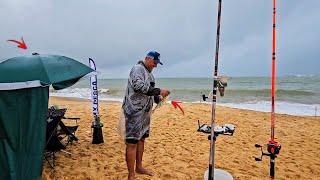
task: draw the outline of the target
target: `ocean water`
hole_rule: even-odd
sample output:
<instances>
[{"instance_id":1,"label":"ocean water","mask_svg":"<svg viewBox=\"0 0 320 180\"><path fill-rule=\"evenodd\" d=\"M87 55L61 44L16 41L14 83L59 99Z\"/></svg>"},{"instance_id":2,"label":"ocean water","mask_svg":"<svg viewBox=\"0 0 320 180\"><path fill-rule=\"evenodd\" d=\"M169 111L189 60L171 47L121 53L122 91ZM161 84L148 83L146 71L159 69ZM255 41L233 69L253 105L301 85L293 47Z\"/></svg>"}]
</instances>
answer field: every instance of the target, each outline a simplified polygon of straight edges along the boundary
<instances>
[{"instance_id":1,"label":"ocean water","mask_svg":"<svg viewBox=\"0 0 320 180\"><path fill-rule=\"evenodd\" d=\"M320 114L320 76L288 76L284 77L278 77L276 84L276 112L284 114L313 116ZM271 93L270 77L231 77L228 81L224 97L218 96L217 103L219 105L237 108L255 110L257 111L270 112L271 107L270 102L270 91ZM157 78L155 86L170 89L171 93L168 100L178 100L183 102L206 103L211 103L210 99L204 102L201 97L202 93L209 97L212 90L212 78ZM122 102L127 82L127 79L98 79L99 99L102 100L117 101ZM51 89L50 95L52 96L73 97L90 99L90 84L89 79L83 79L72 87L58 91Z\"/></svg>"}]
</instances>

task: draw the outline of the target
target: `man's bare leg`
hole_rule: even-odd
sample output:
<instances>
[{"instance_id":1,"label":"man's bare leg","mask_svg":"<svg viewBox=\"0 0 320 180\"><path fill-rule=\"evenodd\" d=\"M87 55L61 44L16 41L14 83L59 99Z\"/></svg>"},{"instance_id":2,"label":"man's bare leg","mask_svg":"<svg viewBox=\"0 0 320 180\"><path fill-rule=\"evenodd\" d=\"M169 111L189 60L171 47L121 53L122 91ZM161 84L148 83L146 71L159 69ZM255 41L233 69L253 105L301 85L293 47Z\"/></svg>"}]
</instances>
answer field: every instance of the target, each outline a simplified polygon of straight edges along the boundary
<instances>
[{"instance_id":1,"label":"man's bare leg","mask_svg":"<svg viewBox=\"0 0 320 180\"><path fill-rule=\"evenodd\" d=\"M142 162L143 155L144 149L144 141L145 143L144 139L143 139L139 141L137 145L136 158L136 172L140 174L145 174L151 176L155 175L154 174L153 172L144 168L143 169Z\"/></svg>"},{"instance_id":2,"label":"man's bare leg","mask_svg":"<svg viewBox=\"0 0 320 180\"><path fill-rule=\"evenodd\" d=\"M134 168L136 159L137 149L137 144L133 144L127 143L126 146L126 161L129 174L128 175L128 180L134 180L135 178L135 172Z\"/></svg>"}]
</instances>

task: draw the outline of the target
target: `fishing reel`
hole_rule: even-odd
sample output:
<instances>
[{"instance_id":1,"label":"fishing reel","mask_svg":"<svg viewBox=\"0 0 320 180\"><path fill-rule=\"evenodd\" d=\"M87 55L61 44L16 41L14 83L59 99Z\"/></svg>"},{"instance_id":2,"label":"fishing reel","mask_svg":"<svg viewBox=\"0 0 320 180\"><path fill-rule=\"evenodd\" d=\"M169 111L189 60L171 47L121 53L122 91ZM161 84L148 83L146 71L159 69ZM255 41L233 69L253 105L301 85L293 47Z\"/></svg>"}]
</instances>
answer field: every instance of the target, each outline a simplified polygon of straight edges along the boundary
<instances>
[{"instance_id":1,"label":"fishing reel","mask_svg":"<svg viewBox=\"0 0 320 180\"><path fill-rule=\"evenodd\" d=\"M255 160L258 161L262 161L262 157L264 156L268 156L273 160L275 159L280 152L281 147L280 143L279 145L276 141L270 141L268 142L270 143L266 144L268 153L265 153L262 148L264 146L258 145L260 144L255 144L256 149L257 148L260 148L261 150L261 154L260 158L255 157Z\"/></svg>"},{"instance_id":2,"label":"fishing reel","mask_svg":"<svg viewBox=\"0 0 320 180\"><path fill-rule=\"evenodd\" d=\"M220 96L223 97L225 92L225 88L227 87L227 81L229 78L225 76L219 76L217 79L217 86ZM208 96L204 95L206 94L201 94L202 100L205 101L210 97L211 99L213 96L213 92L210 92Z\"/></svg>"},{"instance_id":3,"label":"fishing reel","mask_svg":"<svg viewBox=\"0 0 320 180\"><path fill-rule=\"evenodd\" d=\"M226 135L233 136L234 130L235 132L235 125L231 124L225 124L222 126L215 126L214 129L214 134L216 138L219 135ZM207 134L210 134L208 137L208 141L209 140L211 139L211 126L210 126L206 124L202 124L200 127L200 122L198 119L198 126L199 126L197 131L200 132Z\"/></svg>"}]
</instances>

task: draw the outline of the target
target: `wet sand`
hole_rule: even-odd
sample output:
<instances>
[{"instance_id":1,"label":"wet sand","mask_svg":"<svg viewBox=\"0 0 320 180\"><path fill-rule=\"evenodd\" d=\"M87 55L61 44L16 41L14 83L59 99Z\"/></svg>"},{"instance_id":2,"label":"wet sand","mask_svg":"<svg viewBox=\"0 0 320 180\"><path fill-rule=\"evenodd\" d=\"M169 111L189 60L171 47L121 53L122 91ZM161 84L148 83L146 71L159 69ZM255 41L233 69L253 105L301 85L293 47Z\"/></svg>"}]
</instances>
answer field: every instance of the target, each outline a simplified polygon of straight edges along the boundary
<instances>
[{"instance_id":1,"label":"wet sand","mask_svg":"<svg viewBox=\"0 0 320 180\"><path fill-rule=\"evenodd\" d=\"M171 104L165 104L154 112L152 121L150 138L146 140L146 147L144 155L144 166L156 173L154 177L136 174L137 179L145 180L150 179L177 179L181 180L192 179L203 179L204 172L207 168L210 145L206 134L197 133L198 122L210 124L211 120L211 105L206 104L182 103L185 113L184 117L179 110L173 108ZM91 102L87 100L64 98L50 97L50 105L57 105L68 108L66 117L78 117L82 119L78 122L80 126L75 135L80 139L65 149L73 154L69 156L61 152L57 153L55 172L50 167L47 162L44 162L43 179L127 179L127 172L125 158L125 145L117 132L117 127L120 116L121 103L100 101L100 110L101 120L104 125L103 129L104 143L97 145L91 144L92 140L91 124L93 120L91 106ZM223 169L231 173L234 179L269 179L269 158L265 156L263 162L256 162L253 157L260 155L260 150L254 147L254 143L266 144L270 138L270 113L260 112L223 107L218 106L216 113L216 121L220 126L228 122L237 126L234 136L219 136L216 142L215 167ZM320 117L305 117L285 115L276 115L276 140L281 143L282 148L276 162L276 179L320 179Z\"/></svg>"}]
</instances>

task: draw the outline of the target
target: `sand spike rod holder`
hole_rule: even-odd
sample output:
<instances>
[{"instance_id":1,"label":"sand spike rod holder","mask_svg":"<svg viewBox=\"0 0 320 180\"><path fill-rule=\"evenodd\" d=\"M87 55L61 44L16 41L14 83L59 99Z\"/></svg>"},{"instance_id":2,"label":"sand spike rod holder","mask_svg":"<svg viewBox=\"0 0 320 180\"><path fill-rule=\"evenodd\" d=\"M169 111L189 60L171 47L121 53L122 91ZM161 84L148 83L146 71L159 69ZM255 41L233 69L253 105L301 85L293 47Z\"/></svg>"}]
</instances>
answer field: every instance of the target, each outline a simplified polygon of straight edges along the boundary
<instances>
[{"instance_id":1,"label":"sand spike rod holder","mask_svg":"<svg viewBox=\"0 0 320 180\"><path fill-rule=\"evenodd\" d=\"M219 78L218 75L218 64L219 50L220 30L221 8L221 1L223 0L219 0L218 3L218 14L217 23L216 46L215 58L214 69L213 80L212 103L212 108L211 125L209 130L208 133L210 133L209 137L210 141L210 145L209 164L208 170L204 173L204 179L207 180L212 180L216 179L225 180L233 179L231 175L227 172L219 169L215 169L214 167L215 157L215 144L216 138L219 134L226 135L228 134L233 135L233 134L235 127L232 125L226 125L221 127L215 125L215 112L216 108L217 90L219 90L221 96L225 95L224 94L227 79ZM204 127L199 125L199 127L198 131L201 131L201 127ZM207 98L203 98L204 100Z\"/></svg>"}]
</instances>

